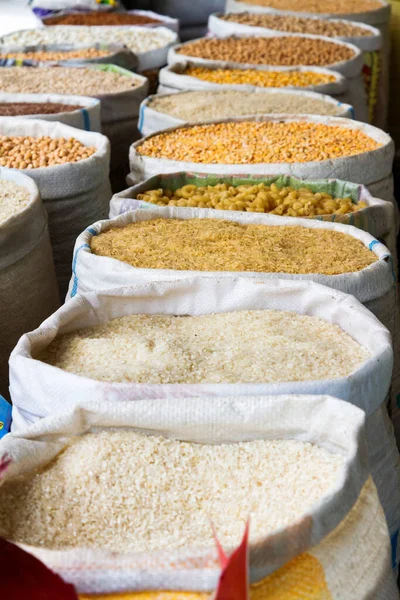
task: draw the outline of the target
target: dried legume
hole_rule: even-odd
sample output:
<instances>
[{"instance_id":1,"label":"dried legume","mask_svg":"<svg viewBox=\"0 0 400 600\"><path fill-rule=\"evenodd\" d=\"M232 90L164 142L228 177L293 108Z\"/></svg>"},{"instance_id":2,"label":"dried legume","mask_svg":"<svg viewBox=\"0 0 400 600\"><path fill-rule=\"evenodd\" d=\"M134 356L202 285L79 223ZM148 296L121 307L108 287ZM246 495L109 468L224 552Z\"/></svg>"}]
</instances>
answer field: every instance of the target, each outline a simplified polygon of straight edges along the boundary
<instances>
[{"instance_id":1,"label":"dried legume","mask_svg":"<svg viewBox=\"0 0 400 600\"><path fill-rule=\"evenodd\" d=\"M16 93L39 93L46 94L50 93L92 96L100 96L104 94L111 94L129 90L142 84L142 81L134 77L126 76L119 73L101 71L89 68L57 67L29 67L7 68L0 68L0 88L3 92Z\"/></svg>"},{"instance_id":2,"label":"dried legume","mask_svg":"<svg viewBox=\"0 0 400 600\"><path fill-rule=\"evenodd\" d=\"M210 82L220 84L236 84L251 85L259 87L312 87L334 82L337 80L335 76L311 71L290 70L286 71L261 71L254 69L247 69L213 68L188 66L182 74Z\"/></svg>"},{"instance_id":3,"label":"dried legume","mask_svg":"<svg viewBox=\"0 0 400 600\"><path fill-rule=\"evenodd\" d=\"M30 202L30 194L27 189L9 180L0 179L0 225L4 223L8 219L24 210Z\"/></svg>"},{"instance_id":4,"label":"dried legume","mask_svg":"<svg viewBox=\"0 0 400 600\"><path fill-rule=\"evenodd\" d=\"M56 103L49 103L45 102L41 103L15 102L3 103L0 102L0 116L15 116L39 114L54 114L74 111L82 108L81 106L75 105Z\"/></svg>"},{"instance_id":5,"label":"dried legume","mask_svg":"<svg viewBox=\"0 0 400 600\"><path fill-rule=\"evenodd\" d=\"M46 18L43 22L45 26L62 25L70 25L77 26L81 25L86 26L110 26L133 25L157 24L161 25L164 24L160 20L143 15L139 15L110 12L92 12L88 13L68 14L60 16Z\"/></svg>"},{"instance_id":6,"label":"dried legume","mask_svg":"<svg viewBox=\"0 0 400 600\"><path fill-rule=\"evenodd\" d=\"M115 319L108 323L62 335L56 338L38 359L69 372L107 382L133 382L154 384L187 383L258 383L330 379L348 375L369 358L369 353L339 327L321 319L286 311L265 310L232 312L191 317L133 315Z\"/></svg>"},{"instance_id":7,"label":"dried legume","mask_svg":"<svg viewBox=\"0 0 400 600\"><path fill-rule=\"evenodd\" d=\"M337 480L343 465L343 457L312 444L293 440L261 440L228 444L208 445L140 434L132 430L102 431L71 439L68 447L40 472L4 483L0 491L0 534L17 542L54 549L81 547L140 552L183 547L214 547L212 523L216 526L219 538L225 546L235 546L240 542L247 519L251 517L250 538L252 542L296 521L330 490Z\"/></svg>"},{"instance_id":8,"label":"dried legume","mask_svg":"<svg viewBox=\"0 0 400 600\"><path fill-rule=\"evenodd\" d=\"M48 136L33 137L19 136L0 136L0 166L19 169L32 169L60 165L66 163L77 162L87 158L96 152L96 148L86 146L74 138L62 138L54 139Z\"/></svg>"},{"instance_id":9,"label":"dried legume","mask_svg":"<svg viewBox=\"0 0 400 600\"><path fill-rule=\"evenodd\" d=\"M287 93L283 94L258 94L229 90L227 91L190 91L163 97L154 97L149 104L149 108L189 122L202 121L240 116L274 113L339 115L342 107L337 103Z\"/></svg>"},{"instance_id":10,"label":"dried legume","mask_svg":"<svg viewBox=\"0 0 400 600\"><path fill-rule=\"evenodd\" d=\"M32 51L0 52L0 59L36 60L37 61L56 61L76 59L80 58L85 59L98 58L110 55L110 51L93 48L84 48L86 49L64 50L52 50L47 51L43 50Z\"/></svg>"},{"instance_id":11,"label":"dried legume","mask_svg":"<svg viewBox=\"0 0 400 600\"><path fill-rule=\"evenodd\" d=\"M343 21L338 21L326 19L317 19L303 18L290 15L278 15L263 13L232 13L234 14L221 15L221 19L231 22L258 27L262 27L285 32L321 35L327 37L361 37L372 36L371 32L368 28Z\"/></svg>"},{"instance_id":12,"label":"dried legume","mask_svg":"<svg viewBox=\"0 0 400 600\"><path fill-rule=\"evenodd\" d=\"M306 12L324 14L354 14L376 10L382 8L383 4L378 0L297 0L295 6L292 0L240 0L245 3L253 5L266 6L274 9L301 12Z\"/></svg>"},{"instance_id":13,"label":"dried legume","mask_svg":"<svg viewBox=\"0 0 400 600\"><path fill-rule=\"evenodd\" d=\"M303 65L308 66L321 66L332 65L355 57L355 52L346 45L316 38L311 38L292 36L282 36L280 37L251 37L203 38L194 42L190 42L177 49L178 54L212 60L232 61L240 63L291 66Z\"/></svg>"},{"instance_id":14,"label":"dried legume","mask_svg":"<svg viewBox=\"0 0 400 600\"><path fill-rule=\"evenodd\" d=\"M3 43L10 45L24 46L48 44L71 44L86 45L102 43L125 45L133 52L138 54L163 47L175 41L176 35L168 29L131 27L123 28L117 28L113 26L102 26L98 27L84 26L51 26L17 32L8 35L3 38Z\"/></svg>"},{"instance_id":15,"label":"dried legume","mask_svg":"<svg viewBox=\"0 0 400 600\"><path fill-rule=\"evenodd\" d=\"M228 164L286 163L320 161L359 154L376 149L381 145L360 130L309 122L266 122L242 121L190 126L183 126L171 131L154 135L146 139L136 149L139 154L159 158L199 163Z\"/></svg>"},{"instance_id":16,"label":"dried legume","mask_svg":"<svg viewBox=\"0 0 400 600\"><path fill-rule=\"evenodd\" d=\"M242 185L236 187L221 183L213 186L199 187L192 185L186 185L174 191L167 189L160 189L150 190L137 195L137 199L161 206L193 207L275 214L284 216L305 217L333 214L341 215L355 212L367 206L364 202L353 203L351 198L333 198L330 194L315 192L306 187L296 189L289 187L278 188L275 183L268 186L263 183Z\"/></svg>"},{"instance_id":17,"label":"dried legume","mask_svg":"<svg viewBox=\"0 0 400 600\"><path fill-rule=\"evenodd\" d=\"M291 226L245 225L234 222L211 219L193 219L185 220L160 218L133 223L120 228L114 228L91 238L91 250L93 254L110 257L127 263L137 268L206 271L266 272L299 274L316 273L332 275L359 271L376 262L376 255L355 238L337 231Z\"/></svg>"}]
</instances>

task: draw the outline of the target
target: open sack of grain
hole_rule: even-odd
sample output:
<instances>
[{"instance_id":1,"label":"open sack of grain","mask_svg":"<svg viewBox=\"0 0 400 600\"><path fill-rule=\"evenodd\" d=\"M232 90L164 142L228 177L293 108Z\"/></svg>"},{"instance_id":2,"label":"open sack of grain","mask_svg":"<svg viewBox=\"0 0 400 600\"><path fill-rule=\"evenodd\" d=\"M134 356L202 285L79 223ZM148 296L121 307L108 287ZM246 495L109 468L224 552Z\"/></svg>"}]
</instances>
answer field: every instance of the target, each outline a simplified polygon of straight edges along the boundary
<instances>
[{"instance_id":1,"label":"open sack of grain","mask_svg":"<svg viewBox=\"0 0 400 600\"><path fill-rule=\"evenodd\" d=\"M234 90L224 90L184 91L168 94L150 96L143 101L140 108L139 129L144 137L158 131L190 122L200 122L213 119L232 118L239 116L249 116L271 114L320 114L349 118L353 118L354 114L353 107L327 95L308 91L268 88L255 88L250 91Z\"/></svg>"},{"instance_id":2,"label":"open sack of grain","mask_svg":"<svg viewBox=\"0 0 400 600\"><path fill-rule=\"evenodd\" d=\"M71 253L76 237L81 230L96 218L100 218L107 215L111 190L109 180L109 157L110 149L108 139L99 133L87 132L56 122L0 117L0 144L3 152L0 162L1 166L17 169L31 177L36 183L48 214L50 236L52 244L58 281L61 294L66 290L71 271Z\"/></svg>"},{"instance_id":3,"label":"open sack of grain","mask_svg":"<svg viewBox=\"0 0 400 600\"><path fill-rule=\"evenodd\" d=\"M0 339L0 394L8 395L8 359L12 350L22 333L37 326L60 306L48 229L46 212L41 201L38 188L32 179L23 174L6 169L0 168L0 292L1 300L0 323L1 334Z\"/></svg>"},{"instance_id":4,"label":"open sack of grain","mask_svg":"<svg viewBox=\"0 0 400 600\"><path fill-rule=\"evenodd\" d=\"M367 414L367 427L371 468L387 518L396 553L400 516L400 480L399 457L385 404L392 374L393 356L389 331L353 297L311 281L262 280L231 276L227 278L195 277L172 281L147 282L112 290L75 296L37 329L21 338L10 359L10 387L13 404L13 430L18 431L29 423L69 407L85 406L95 398L115 401L205 396L284 394L288 393L331 394L362 408Z\"/></svg>"},{"instance_id":5,"label":"open sack of grain","mask_svg":"<svg viewBox=\"0 0 400 600\"><path fill-rule=\"evenodd\" d=\"M396 600L398 596L390 563L390 546L386 523L369 471L364 432L364 415L359 409L328 396L285 396L277 397L254 397L188 398L184 403L178 398L115 403L104 400L48 418L19 433L12 433L0 442L0 457L11 460L0 488L0 533L25 548L84 594L124 593L128 599L145 598L186 598L188 592L196 600L207 600L217 586L220 568L211 525L227 551L238 545L250 515L249 598L266 600L277 594L295 598L304 586L317 599Z\"/></svg>"},{"instance_id":6,"label":"open sack of grain","mask_svg":"<svg viewBox=\"0 0 400 600\"><path fill-rule=\"evenodd\" d=\"M185 60L190 60L201 66L205 61L218 60L222 67L228 63L241 64L248 68L257 65L298 67L302 66L327 68L340 73L346 78L348 89L348 94L344 100L353 106L355 110L355 116L359 121L368 121L368 102L361 73L363 66L363 59L361 51L356 46L322 36L292 35L278 34L272 37L258 37L238 35L222 38L202 38L182 44L170 49L168 56L168 63L172 64Z\"/></svg>"},{"instance_id":7,"label":"open sack of grain","mask_svg":"<svg viewBox=\"0 0 400 600\"><path fill-rule=\"evenodd\" d=\"M159 14L149 10L130 10L126 12L86 12L70 10L64 10L50 16L44 16L42 20L44 26L62 25L75 26L138 26L151 28L163 26L179 34L179 20L166 15Z\"/></svg>"},{"instance_id":8,"label":"open sack of grain","mask_svg":"<svg viewBox=\"0 0 400 600\"><path fill-rule=\"evenodd\" d=\"M182 171L210 173L220 173L222 165L229 165L229 174L283 174L308 179L328 179L332 177L365 185L373 196L393 203L395 211L396 231L398 226L398 208L393 196L392 166L394 155L393 139L381 130L370 125L336 117L316 116L260 116L251 118L222 119L212 123L188 124L148 136L132 145L130 149L130 174L127 178L128 184L134 185L154 175ZM287 140L287 144L282 145L282 139Z\"/></svg>"},{"instance_id":9,"label":"open sack of grain","mask_svg":"<svg viewBox=\"0 0 400 600\"><path fill-rule=\"evenodd\" d=\"M254 65L248 67L239 63L221 63L217 61L206 61L199 65L190 60L177 62L160 69L158 94L185 91L217 91L232 90L248 92L259 91L270 88L284 88L302 91L310 91L332 96L339 102L345 103L346 95L348 88L348 81L339 73L327 69L315 67L273 67Z\"/></svg>"},{"instance_id":10,"label":"open sack of grain","mask_svg":"<svg viewBox=\"0 0 400 600\"><path fill-rule=\"evenodd\" d=\"M80 94L97 98L101 103L101 125L102 133L108 137L111 143L112 149L110 178L115 192L124 188L124 180L129 169L128 158L129 147L133 140L139 139L140 135L137 127L140 104L146 98L148 91L148 79L116 66L107 64L103 65L98 64L78 67L61 66L57 67L29 67L9 68L5 67L0 69L0 86L3 91L13 94L19 93L62 94Z\"/></svg>"},{"instance_id":11,"label":"open sack of grain","mask_svg":"<svg viewBox=\"0 0 400 600\"><path fill-rule=\"evenodd\" d=\"M14 93L0 92L0 116L15 117L22 117L25 119L37 119L49 121L57 121L76 128L90 131L101 132L100 115L100 100L86 96L57 94Z\"/></svg>"},{"instance_id":12,"label":"open sack of grain","mask_svg":"<svg viewBox=\"0 0 400 600\"><path fill-rule=\"evenodd\" d=\"M139 72L160 67L166 64L168 49L177 43L178 37L176 33L165 27L149 28L133 26L50 26L35 29L18 31L4 36L0 39L0 43L7 46L26 46L56 44L64 44L87 45L100 43L109 44L116 44L125 46L137 56Z\"/></svg>"},{"instance_id":13,"label":"open sack of grain","mask_svg":"<svg viewBox=\"0 0 400 600\"><path fill-rule=\"evenodd\" d=\"M234 13L246 11L254 12L258 14L266 13L288 17L299 17L304 18L317 17L325 19L342 19L372 26L376 28L381 32L383 43L380 55L381 60L378 68L381 72L376 111L377 124L382 128L386 128L389 97L390 57L390 35L389 30L390 12L390 4L384 0L367 0L362 2L355 0L302 0L294 5L291 0L253 0L247 1L227 0L225 9L227 13ZM373 72L373 64L371 64L371 76Z\"/></svg>"},{"instance_id":14,"label":"open sack of grain","mask_svg":"<svg viewBox=\"0 0 400 600\"><path fill-rule=\"evenodd\" d=\"M319 35L343 41L355 45L362 51L364 63L362 72L368 100L368 121L380 127L385 127L387 116L387 107L385 112L379 102L381 66L381 50L383 43L382 35L378 29L368 25L344 20L329 19L321 19L316 17L302 18L295 15L277 14L264 14L248 12L249 13L235 13L224 15L220 13L209 16L209 31L214 35L221 37L240 34L257 36L296 35L300 34Z\"/></svg>"},{"instance_id":15,"label":"open sack of grain","mask_svg":"<svg viewBox=\"0 0 400 600\"><path fill-rule=\"evenodd\" d=\"M93 43L92 45L61 44L39 45L18 47L0 45L0 67L23 66L45 66L62 64L69 65L79 65L89 63L99 63L112 64L133 71L138 67L138 58L127 48L121 45L113 44L97 44Z\"/></svg>"}]
</instances>

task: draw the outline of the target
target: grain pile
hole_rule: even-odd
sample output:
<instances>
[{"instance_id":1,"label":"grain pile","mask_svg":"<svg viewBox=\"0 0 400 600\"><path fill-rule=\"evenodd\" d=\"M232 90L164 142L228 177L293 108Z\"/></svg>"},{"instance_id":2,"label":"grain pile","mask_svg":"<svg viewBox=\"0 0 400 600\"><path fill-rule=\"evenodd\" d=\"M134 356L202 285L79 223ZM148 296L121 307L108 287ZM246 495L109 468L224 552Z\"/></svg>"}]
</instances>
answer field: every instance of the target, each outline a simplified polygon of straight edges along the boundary
<instances>
[{"instance_id":1,"label":"grain pile","mask_svg":"<svg viewBox=\"0 0 400 600\"><path fill-rule=\"evenodd\" d=\"M279 15L263 13L232 13L218 17L229 22L258 27L262 27L290 33L298 33L318 35L329 37L367 37L372 35L371 31L367 28L344 21L339 22L334 20L322 19L313 19L288 15Z\"/></svg>"},{"instance_id":2,"label":"grain pile","mask_svg":"<svg viewBox=\"0 0 400 600\"><path fill-rule=\"evenodd\" d=\"M12 93L69 94L89 96L96 96L127 91L143 84L142 80L112 72L107 72L85 67L76 68L72 67L16 67L7 68L0 68L0 89L4 92Z\"/></svg>"},{"instance_id":3,"label":"grain pile","mask_svg":"<svg viewBox=\"0 0 400 600\"><path fill-rule=\"evenodd\" d=\"M241 540L245 523L251 517L250 540L254 541L298 520L335 485L343 465L343 457L312 444L293 440L259 440L248 442L214 445L197 444L121 430L97 432L72 439L70 445L54 461L32 476L5 483L0 490L0 534L14 541L54 549L63 549L79 547L102 548L118 551L150 552L154 550L189 547L214 547L211 522L215 525L221 542L227 547L236 546Z\"/></svg>"},{"instance_id":4,"label":"grain pile","mask_svg":"<svg viewBox=\"0 0 400 600\"><path fill-rule=\"evenodd\" d=\"M12 102L4 103L0 102L0 116L18 116L39 114L37 115L46 114L55 114L75 111L80 109L83 107L75 105L45 102L40 103L18 102Z\"/></svg>"},{"instance_id":5,"label":"grain pile","mask_svg":"<svg viewBox=\"0 0 400 600\"><path fill-rule=\"evenodd\" d=\"M30 169L54 166L69 163L74 163L88 158L96 152L96 148L86 146L74 138L52 138L48 136L33 137L23 136L0 136L0 166L11 168L24 169Z\"/></svg>"},{"instance_id":6,"label":"grain pile","mask_svg":"<svg viewBox=\"0 0 400 600\"><path fill-rule=\"evenodd\" d=\"M148 104L149 108L189 122L196 122L233 117L250 115L279 113L294 114L301 114L338 115L341 111L341 106L337 103L324 101L316 98L287 93L262 94L230 90L225 91L191 91L160 97L154 97Z\"/></svg>"},{"instance_id":7,"label":"grain pile","mask_svg":"<svg viewBox=\"0 0 400 600\"><path fill-rule=\"evenodd\" d=\"M63 61L75 59L91 59L103 57L110 55L110 50L102 50L94 48L84 48L86 49L64 50L48 50L22 51L0 51L0 59L32 60L41 61Z\"/></svg>"},{"instance_id":8,"label":"grain pile","mask_svg":"<svg viewBox=\"0 0 400 600\"><path fill-rule=\"evenodd\" d=\"M291 71L261 71L254 69L213 68L188 66L184 71L183 75L194 77L201 80L219 84L251 85L259 87L271 87L275 88L284 87L308 87L335 82L337 80L335 76L311 71L289 70Z\"/></svg>"},{"instance_id":9,"label":"grain pile","mask_svg":"<svg viewBox=\"0 0 400 600\"><path fill-rule=\"evenodd\" d=\"M212 60L230 61L240 63L263 65L297 66L301 65L310 66L324 66L331 65L354 58L355 54L351 47L321 39L292 36L283 36L279 37L249 37L203 38L186 44L175 50L178 54Z\"/></svg>"},{"instance_id":10,"label":"grain pile","mask_svg":"<svg viewBox=\"0 0 400 600\"><path fill-rule=\"evenodd\" d=\"M247 4L263 6L280 10L284 10L300 12L306 12L324 14L355 14L372 11L382 8L383 4L378 0L297 0L294 7L293 0L240 0Z\"/></svg>"},{"instance_id":11,"label":"grain pile","mask_svg":"<svg viewBox=\"0 0 400 600\"><path fill-rule=\"evenodd\" d=\"M17 184L10 180L6 180L0 179L0 226L11 217L21 212L29 205L31 197L29 191L25 188Z\"/></svg>"},{"instance_id":12,"label":"grain pile","mask_svg":"<svg viewBox=\"0 0 400 600\"><path fill-rule=\"evenodd\" d=\"M91 250L95 255L111 257L129 264L137 268L212 271L236 271L286 273L299 274L316 273L332 275L359 271L376 262L376 256L358 240L340 232L324 229L312 229L296 226L245 225L233 222L213 219L151 219L111 229L91 238Z\"/></svg>"},{"instance_id":13,"label":"grain pile","mask_svg":"<svg viewBox=\"0 0 400 600\"><path fill-rule=\"evenodd\" d=\"M286 163L322 161L347 156L352 156L377 149L380 145L374 140L359 130L310 122L272 122L243 121L181 127L169 132L157 134L147 138L135 149L141 155L178 161L212 164L233 164Z\"/></svg>"},{"instance_id":14,"label":"grain pile","mask_svg":"<svg viewBox=\"0 0 400 600\"><path fill-rule=\"evenodd\" d=\"M355 371L371 355L337 326L318 318L285 311L262 310L179 317L164 315L132 315L118 318L104 324L62 335L56 338L37 359L72 373L106 382L128 382L152 384L247 383L269 383L289 381L321 380L346 376Z\"/></svg>"},{"instance_id":15,"label":"grain pile","mask_svg":"<svg viewBox=\"0 0 400 600\"><path fill-rule=\"evenodd\" d=\"M47 26L60 25L67 25L78 26L82 25L87 26L118 26L155 24L163 25L163 22L157 19L144 15L119 13L113 12L92 12L88 13L67 14L60 16L46 18L42 23Z\"/></svg>"},{"instance_id":16,"label":"grain pile","mask_svg":"<svg viewBox=\"0 0 400 600\"><path fill-rule=\"evenodd\" d=\"M137 195L137 199L160 206L193 207L275 214L283 216L304 217L333 214L341 215L355 212L367 206L364 202L353 203L351 197L341 198L334 198L328 193L314 192L306 187L295 189L289 186L280 188L273 182L269 187L263 183L234 186L222 183L212 186L206 186L186 185L173 191L169 189L153 189Z\"/></svg>"},{"instance_id":17,"label":"grain pile","mask_svg":"<svg viewBox=\"0 0 400 600\"><path fill-rule=\"evenodd\" d=\"M93 45L98 43L122 45L126 46L134 53L139 54L162 48L175 41L177 35L165 28L148 28L104 26L51 26L17 32L8 35L3 38L3 43L8 45L25 46L55 44Z\"/></svg>"}]
</instances>

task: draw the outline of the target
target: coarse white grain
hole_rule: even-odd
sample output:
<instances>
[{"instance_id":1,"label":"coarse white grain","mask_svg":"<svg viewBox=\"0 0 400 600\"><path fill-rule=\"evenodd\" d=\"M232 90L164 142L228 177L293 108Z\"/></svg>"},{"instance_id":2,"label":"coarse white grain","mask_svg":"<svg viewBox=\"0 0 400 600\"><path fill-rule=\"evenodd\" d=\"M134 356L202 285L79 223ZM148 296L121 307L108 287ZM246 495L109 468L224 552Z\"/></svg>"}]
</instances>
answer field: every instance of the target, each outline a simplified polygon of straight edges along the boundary
<instances>
[{"instance_id":1,"label":"coarse white grain","mask_svg":"<svg viewBox=\"0 0 400 600\"><path fill-rule=\"evenodd\" d=\"M16 542L56 549L76 547L107 548L116 551L146 551L184 547L214 547L211 522L215 524L219 539L227 548L240 542L248 516L251 520L250 539L254 541L296 521L332 488L343 465L343 457L312 444L291 440L266 440L216 445L205 445L140 434L130 430L110 430L85 435L72 441L71 445L43 470L28 478L20 478L6 482L0 490L0 534Z\"/></svg>"},{"instance_id":2,"label":"coarse white grain","mask_svg":"<svg viewBox=\"0 0 400 600\"><path fill-rule=\"evenodd\" d=\"M30 192L25 188L9 180L0 179L0 225L2 224L11 217L21 212L29 205L31 198Z\"/></svg>"},{"instance_id":3,"label":"coarse white grain","mask_svg":"<svg viewBox=\"0 0 400 600\"><path fill-rule=\"evenodd\" d=\"M90 96L98 96L130 90L142 84L142 80L113 72L106 72L96 69L76 67L5 67L0 69L0 89L4 92L13 93L70 94Z\"/></svg>"},{"instance_id":4,"label":"coarse white grain","mask_svg":"<svg viewBox=\"0 0 400 600\"><path fill-rule=\"evenodd\" d=\"M339 104L296 94L270 93L255 93L230 90L231 91L189 91L162 97L156 97L149 103L149 107L159 112L190 122L199 122L207 120L261 114L303 114L336 115L340 114L341 108Z\"/></svg>"},{"instance_id":5,"label":"coarse white grain","mask_svg":"<svg viewBox=\"0 0 400 600\"><path fill-rule=\"evenodd\" d=\"M125 45L134 53L139 54L167 46L176 39L175 33L165 28L153 28L102 26L51 26L17 32L5 36L1 41L7 45L26 46L56 44L88 44L97 43Z\"/></svg>"},{"instance_id":6,"label":"coarse white grain","mask_svg":"<svg viewBox=\"0 0 400 600\"><path fill-rule=\"evenodd\" d=\"M318 318L285 311L266 310L262 311L243 311L207 315L178 317L163 315L131 315L112 320L108 323L66 334L56 338L38 359L70 372L102 381L159 384L182 383L259 383L326 379L347 376L371 356L367 351L337 326Z\"/></svg>"}]
</instances>

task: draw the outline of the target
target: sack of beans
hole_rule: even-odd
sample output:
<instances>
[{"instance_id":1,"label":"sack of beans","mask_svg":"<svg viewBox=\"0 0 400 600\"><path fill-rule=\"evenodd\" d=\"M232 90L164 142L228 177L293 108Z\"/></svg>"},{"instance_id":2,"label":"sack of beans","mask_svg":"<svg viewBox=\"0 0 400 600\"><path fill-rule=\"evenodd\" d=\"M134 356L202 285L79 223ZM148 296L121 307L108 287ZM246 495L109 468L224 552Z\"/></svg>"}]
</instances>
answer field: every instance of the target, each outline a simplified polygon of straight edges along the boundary
<instances>
[{"instance_id":1,"label":"sack of beans","mask_svg":"<svg viewBox=\"0 0 400 600\"><path fill-rule=\"evenodd\" d=\"M210 173L220 173L222 164L229 165L229 174L283 174L308 179L328 179L332 177L365 185L373 196L393 203L398 224L398 209L393 196L392 166L394 154L394 144L390 137L381 130L369 125L346 119L322 116L305 116L287 117L259 116L251 119L244 117L197 125L185 125L148 136L132 145L130 149L130 174L126 180L133 185L158 174L182 171Z\"/></svg>"},{"instance_id":2,"label":"sack of beans","mask_svg":"<svg viewBox=\"0 0 400 600\"><path fill-rule=\"evenodd\" d=\"M195 398L182 404L180 399L115 404L103 401L46 419L18 434L9 434L0 445L1 458L7 466L0 491L0 533L43 561L49 568L74 585L81 598L103 598L102 594L123 592L123 597L206 600L216 587L221 571L213 530L226 550L239 545L249 516L249 598L264 600L283 595L295 598L304 588L316 598L367 600L373 592L375 600L397 600L394 576L390 568L390 549L386 523L367 464L362 411L329 396L284 396L277 398ZM145 456L158 458L150 464ZM65 471L74 475L64 478ZM41 525L46 514L46 527Z\"/></svg>"},{"instance_id":3,"label":"sack of beans","mask_svg":"<svg viewBox=\"0 0 400 600\"><path fill-rule=\"evenodd\" d=\"M100 109L100 100L86 96L82 96L55 94L25 94L0 92L0 116L15 117L22 117L25 119L37 119L49 121L57 121L76 128L90 131L101 132Z\"/></svg>"},{"instance_id":4,"label":"sack of beans","mask_svg":"<svg viewBox=\"0 0 400 600\"><path fill-rule=\"evenodd\" d=\"M140 104L148 94L148 79L142 76L113 65L102 65L98 64L78 67L59 66L6 68L0 68L0 89L11 94L20 93L60 94L64 95L79 94L98 98L101 102L101 127L103 134L109 138L112 147L111 168L110 178L115 192L124 188L125 177L129 170L129 163L128 159L129 147L133 140L139 139L140 135L137 126Z\"/></svg>"},{"instance_id":5,"label":"sack of beans","mask_svg":"<svg viewBox=\"0 0 400 600\"><path fill-rule=\"evenodd\" d=\"M21 338L10 359L10 387L13 404L13 428L17 431L28 423L75 406L85 407L94 399L109 399L113 402L171 398L175 396L180 399L198 396L240 396L294 393L334 395L363 409L367 415L367 431L371 427L369 453L372 473L376 478L391 534L395 539L400 523L400 478L399 457L384 403L390 386L393 358L389 331L354 297L310 281L263 280L238 277L197 278L168 281L147 281L133 286L79 295L69 301L37 329Z\"/></svg>"},{"instance_id":6,"label":"sack of beans","mask_svg":"<svg viewBox=\"0 0 400 600\"><path fill-rule=\"evenodd\" d=\"M364 415L361 410L328 395L286 395L256 397L190 398L184 402L175 396L161 401L117 402L102 400L45 419L19 433L11 433L0 442L0 459L6 467L0 490L0 534L33 555L73 586L81 598L103 600L118 596L131 599L207 600L216 588L221 574L215 536L229 553L240 544L249 518L249 552L242 567L246 580L243 598L269 600L273 597L300 598L307 589L307 598L344 600L395 600L399 597L392 569L387 525L369 469L365 440Z\"/></svg>"},{"instance_id":7,"label":"sack of beans","mask_svg":"<svg viewBox=\"0 0 400 600\"><path fill-rule=\"evenodd\" d=\"M89 63L98 64L112 64L133 71L137 68L138 60L136 56L127 48L113 44L94 44L89 47L85 46L66 44L53 44L49 45L42 45L21 47L5 46L0 46L0 67L27 66L44 66L64 64L67 65L77 65Z\"/></svg>"},{"instance_id":8,"label":"sack of beans","mask_svg":"<svg viewBox=\"0 0 400 600\"><path fill-rule=\"evenodd\" d=\"M254 13L234 13L225 15L218 13L210 16L208 27L210 32L218 37L222 37L234 35L252 35L257 36L296 35L300 34L319 35L343 41L355 45L362 51L364 60L363 73L368 100L368 121L380 127L385 127L387 112L378 101L380 92L381 52L383 42L381 33L378 29L368 25L336 19L331 20L314 17L302 18L295 15Z\"/></svg>"},{"instance_id":9,"label":"sack of beans","mask_svg":"<svg viewBox=\"0 0 400 600\"><path fill-rule=\"evenodd\" d=\"M133 26L51 26L19 31L1 37L0 43L7 46L30 46L56 44L90 45L97 44L115 44L125 46L138 57L138 72L150 69L159 68L167 63L167 55L169 48L177 43L178 37L176 33L165 27L150 28Z\"/></svg>"},{"instance_id":10,"label":"sack of beans","mask_svg":"<svg viewBox=\"0 0 400 600\"><path fill-rule=\"evenodd\" d=\"M316 67L272 67L253 65L249 67L236 63L228 63L216 61L206 61L200 65L189 60L172 64L160 70L159 78L160 82L158 93L167 93L183 91L223 90L250 91L271 88L286 88L312 91L332 96L343 102L348 94L348 81L339 73Z\"/></svg>"},{"instance_id":11,"label":"sack of beans","mask_svg":"<svg viewBox=\"0 0 400 600\"><path fill-rule=\"evenodd\" d=\"M22 333L37 326L60 306L48 229L46 212L41 201L38 188L32 179L23 174L6 169L0 168L0 280L1 300L0 323L1 334L0 339L0 394L8 396L8 363L9 355Z\"/></svg>"},{"instance_id":12,"label":"sack of beans","mask_svg":"<svg viewBox=\"0 0 400 600\"><path fill-rule=\"evenodd\" d=\"M1 151L0 166L17 169L31 176L37 184L49 218L49 229L53 250L57 277L61 294L65 293L71 271L71 254L76 237L82 229L92 222L94 218L101 218L107 215L111 190L109 180L110 147L107 138L101 134L79 130L57 122L0 117L0 145Z\"/></svg>"},{"instance_id":13,"label":"sack of beans","mask_svg":"<svg viewBox=\"0 0 400 600\"><path fill-rule=\"evenodd\" d=\"M298 35L291 35L275 33L272 37L259 37L238 35L222 38L203 38L182 44L170 49L168 56L169 65L182 60L190 60L201 65L204 61L219 60L222 66L228 62L244 65L248 67L254 65L281 66L303 66L326 67L340 73L347 78L349 102L354 106L356 118L362 121L368 121L368 104L362 76L363 58L361 50L353 45L322 36Z\"/></svg>"},{"instance_id":14,"label":"sack of beans","mask_svg":"<svg viewBox=\"0 0 400 600\"><path fill-rule=\"evenodd\" d=\"M380 68L381 74L378 91L378 99L375 115L380 120L376 122L382 128L387 128L387 109L389 97L390 62L390 34L389 30L390 12L390 4L385 0L368 0L364 1L356 0L302 0L294 5L292 0L249 0L245 1L227 0L225 9L227 13L234 13L246 11L274 14L285 16L306 18L315 17L326 19L341 19L373 26L381 32L383 41L382 49L379 58L381 63ZM374 64L370 64L370 71L367 66L365 70L366 80L374 71ZM375 61L378 56L375 56L370 59Z\"/></svg>"},{"instance_id":15,"label":"sack of beans","mask_svg":"<svg viewBox=\"0 0 400 600\"><path fill-rule=\"evenodd\" d=\"M48 26L59 25L80 26L84 25L95 26L140 26L148 28L163 26L179 34L179 21L168 16L159 14L149 10L131 10L127 12L93 12L71 11L61 11L57 14L50 16L44 16L43 21L43 25Z\"/></svg>"},{"instance_id":16,"label":"sack of beans","mask_svg":"<svg viewBox=\"0 0 400 600\"><path fill-rule=\"evenodd\" d=\"M229 118L240 116L252 116L264 114L321 114L349 118L353 118L354 112L351 106L340 102L329 96L313 92L272 88L266 89L255 88L249 92L235 90L185 91L168 94L150 96L142 102L140 109L139 128L142 135L146 136L161 130L191 122L202 122L214 119Z\"/></svg>"}]
</instances>

